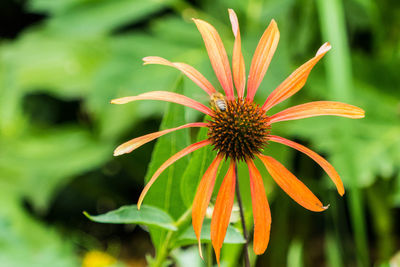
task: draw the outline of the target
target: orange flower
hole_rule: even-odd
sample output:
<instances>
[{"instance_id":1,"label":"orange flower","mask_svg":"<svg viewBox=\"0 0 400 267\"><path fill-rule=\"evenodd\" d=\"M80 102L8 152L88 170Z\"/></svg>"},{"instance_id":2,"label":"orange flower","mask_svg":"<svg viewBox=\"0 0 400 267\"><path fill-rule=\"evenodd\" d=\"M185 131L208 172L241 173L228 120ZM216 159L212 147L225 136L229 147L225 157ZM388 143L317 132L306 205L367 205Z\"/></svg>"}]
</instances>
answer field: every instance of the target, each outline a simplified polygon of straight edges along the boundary
<instances>
[{"instance_id":1,"label":"orange flower","mask_svg":"<svg viewBox=\"0 0 400 267\"><path fill-rule=\"evenodd\" d=\"M295 142L270 134L271 126L278 122L325 115L331 115L352 118L364 118L364 111L357 107L339 102L323 101L312 102L294 106L273 115L267 115L268 110L298 92L304 85L313 67L331 48L329 43L323 44L314 57L298 68L272 92L261 107L252 101L268 67L279 42L279 31L276 23L273 19L260 39L252 60L247 83L247 94L245 98L246 77L244 61L241 50L241 40L238 21L235 12L229 8L229 14L235 39L232 60L232 73L227 55L219 35L215 28L206 22L198 19L193 19L203 38L212 66L225 94L223 98L205 77L192 67L183 63L172 62L159 57L144 57L144 64L159 64L173 67L181 71L209 95L213 102L212 109L188 97L175 93L158 91L112 100L113 104L122 104L138 100L159 100L177 103L197 110L212 117L207 123L197 122L135 138L121 145L115 150L114 155L119 155L130 152L142 145L172 131L190 127L208 127L208 138L191 145L177 153L160 166L141 193L138 203L139 209L147 192L162 172L177 160L198 149L211 144L218 154L205 173L199 184L192 207L192 224L199 243L202 225L213 191L218 168L223 158L230 160L230 166L219 190L211 223L211 240L219 264L220 252L229 222L234 199L236 178L234 169L239 160L247 163L249 171L254 221L253 249L256 254L264 253L268 245L271 220L271 216L262 178L253 161L256 156L261 160L276 183L297 203L312 211L322 211L327 208L309 189L279 162L273 158L262 154L264 147L271 141L286 145L306 154L324 169L335 184L340 195L344 195L344 188L340 177L330 163L313 151ZM234 86L237 94L235 98Z\"/></svg>"}]
</instances>

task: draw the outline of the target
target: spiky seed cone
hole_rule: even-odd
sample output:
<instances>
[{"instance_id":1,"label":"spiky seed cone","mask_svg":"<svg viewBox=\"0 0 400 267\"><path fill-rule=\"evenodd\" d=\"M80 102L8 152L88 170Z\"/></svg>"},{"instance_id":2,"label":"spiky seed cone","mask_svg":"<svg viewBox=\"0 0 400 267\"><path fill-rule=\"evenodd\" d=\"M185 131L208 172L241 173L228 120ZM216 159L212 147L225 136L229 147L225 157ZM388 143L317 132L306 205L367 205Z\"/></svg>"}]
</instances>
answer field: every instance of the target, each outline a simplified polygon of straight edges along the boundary
<instances>
[{"instance_id":1,"label":"spiky seed cone","mask_svg":"<svg viewBox=\"0 0 400 267\"><path fill-rule=\"evenodd\" d=\"M240 99L233 101L227 101L227 107L225 111L215 111L214 115L209 122L209 128L208 135L213 145L215 150L227 157L235 160L245 160L250 158L254 158L254 155L260 153L263 148L268 144L268 137L270 130L269 118L268 117L259 106L252 102Z\"/></svg>"}]
</instances>

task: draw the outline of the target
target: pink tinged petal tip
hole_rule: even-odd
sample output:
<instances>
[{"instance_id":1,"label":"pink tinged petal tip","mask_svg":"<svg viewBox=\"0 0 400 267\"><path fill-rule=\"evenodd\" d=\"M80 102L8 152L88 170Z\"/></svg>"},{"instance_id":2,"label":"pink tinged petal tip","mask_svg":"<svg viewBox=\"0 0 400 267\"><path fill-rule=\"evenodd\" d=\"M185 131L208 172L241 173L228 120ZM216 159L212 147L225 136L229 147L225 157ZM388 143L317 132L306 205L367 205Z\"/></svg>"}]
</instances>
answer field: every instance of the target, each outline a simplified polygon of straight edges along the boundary
<instances>
[{"instance_id":1,"label":"pink tinged petal tip","mask_svg":"<svg viewBox=\"0 0 400 267\"><path fill-rule=\"evenodd\" d=\"M232 63L232 69L233 77L238 96L239 99L242 99L244 96L245 85L246 81L245 66L244 59L241 50L241 39L239 26L238 19L236 13L232 9L228 9L229 13L230 20L232 25L232 30L235 37L235 41L233 50Z\"/></svg>"},{"instance_id":2,"label":"pink tinged petal tip","mask_svg":"<svg viewBox=\"0 0 400 267\"><path fill-rule=\"evenodd\" d=\"M261 155L257 155L264 164L270 174L275 181L292 199L305 208L312 211L318 212L326 210L330 206L324 206L318 198L299 180L279 162L273 158L269 156Z\"/></svg>"},{"instance_id":3,"label":"pink tinged petal tip","mask_svg":"<svg viewBox=\"0 0 400 267\"><path fill-rule=\"evenodd\" d=\"M211 225L211 239L212 243L216 256L218 266L220 266L220 253L229 223L233 206L235 193L235 185L236 181L235 170L235 162L231 160L230 166L226 175L223 181L219 190L214 209L212 216Z\"/></svg>"},{"instance_id":4,"label":"pink tinged petal tip","mask_svg":"<svg viewBox=\"0 0 400 267\"><path fill-rule=\"evenodd\" d=\"M193 19L198 29L201 34L205 44L212 66L219 81L225 93L228 100L233 100L234 98L232 76L228 58L224 47L220 37L218 33L214 27L208 23L199 19Z\"/></svg>"},{"instance_id":5,"label":"pink tinged petal tip","mask_svg":"<svg viewBox=\"0 0 400 267\"><path fill-rule=\"evenodd\" d=\"M277 136L271 135L270 137L269 135L269 140L275 142L283 144L293 148L305 154L314 160L315 162L321 166L331 179L334 183L336 186L338 193L342 196L344 195L345 191L342 181L339 175L332 165L326 160L318 154L310 149L304 146L292 141L279 136Z\"/></svg>"},{"instance_id":6,"label":"pink tinged petal tip","mask_svg":"<svg viewBox=\"0 0 400 267\"><path fill-rule=\"evenodd\" d=\"M355 119L364 118L365 114L364 110L355 106L339 102L329 101L315 101L291 107L273 115L270 118L270 123L273 123L283 121L301 119L311 117L328 115L344 117Z\"/></svg>"},{"instance_id":7,"label":"pink tinged petal tip","mask_svg":"<svg viewBox=\"0 0 400 267\"><path fill-rule=\"evenodd\" d=\"M171 92L163 91L153 91L134 96L132 96L115 99L110 102L113 104L125 104L133 101L142 100L157 100L171 102L183 105L197 110L203 113L212 116L213 112L210 108L194 100L183 95Z\"/></svg>"},{"instance_id":8,"label":"pink tinged petal tip","mask_svg":"<svg viewBox=\"0 0 400 267\"><path fill-rule=\"evenodd\" d=\"M122 144L115 149L114 152L114 156L118 156L124 154L129 153L141 146L161 136L174 131L181 129L193 127L207 127L208 123L199 122L197 123L190 123L174 128L168 129L161 131L153 133L148 134L140 137L135 138Z\"/></svg>"},{"instance_id":9,"label":"pink tinged petal tip","mask_svg":"<svg viewBox=\"0 0 400 267\"><path fill-rule=\"evenodd\" d=\"M209 140L204 140L199 142L198 142L191 145L183 149L171 157L160 166L150 179L149 181L144 188L139 197L139 199L137 205L138 209L141 209L140 208L145 196L152 185L166 168L167 168L175 162L181 158L211 143Z\"/></svg>"},{"instance_id":10,"label":"pink tinged petal tip","mask_svg":"<svg viewBox=\"0 0 400 267\"><path fill-rule=\"evenodd\" d=\"M331 45L328 43L324 43L319 49L314 57L305 63L297 69L283 82L271 93L263 105L262 109L266 112L274 106L290 97L299 91L305 84L310 73L312 69L321 58L331 49Z\"/></svg>"},{"instance_id":11,"label":"pink tinged petal tip","mask_svg":"<svg viewBox=\"0 0 400 267\"><path fill-rule=\"evenodd\" d=\"M248 160L247 163L249 171L250 177L250 184L252 203L254 222L253 249L256 255L263 254L267 248L269 242L271 225L271 216L270 209L266 195L263 182L262 177L252 160Z\"/></svg>"},{"instance_id":12,"label":"pink tinged petal tip","mask_svg":"<svg viewBox=\"0 0 400 267\"><path fill-rule=\"evenodd\" d=\"M198 241L198 245L200 257L203 258L201 247L201 231L203 222L212 194L218 169L220 163L223 158L219 153L210 165L206 172L204 174L201 180L197 189L192 208L192 225Z\"/></svg>"},{"instance_id":13,"label":"pink tinged petal tip","mask_svg":"<svg viewBox=\"0 0 400 267\"><path fill-rule=\"evenodd\" d=\"M259 86L262 81L271 61L278 44L280 36L280 34L275 20L272 20L262 36L259 42L255 52L252 60L248 79L247 92L247 98L251 101L253 100L257 90Z\"/></svg>"},{"instance_id":14,"label":"pink tinged petal tip","mask_svg":"<svg viewBox=\"0 0 400 267\"><path fill-rule=\"evenodd\" d=\"M145 65L152 64L156 64L170 66L175 68L179 70L183 73L195 83L209 95L211 96L211 95L217 91L215 89L211 84L201 73L191 66L184 63L175 62L171 62L163 58L154 56L151 56L143 58L144 64Z\"/></svg>"}]
</instances>

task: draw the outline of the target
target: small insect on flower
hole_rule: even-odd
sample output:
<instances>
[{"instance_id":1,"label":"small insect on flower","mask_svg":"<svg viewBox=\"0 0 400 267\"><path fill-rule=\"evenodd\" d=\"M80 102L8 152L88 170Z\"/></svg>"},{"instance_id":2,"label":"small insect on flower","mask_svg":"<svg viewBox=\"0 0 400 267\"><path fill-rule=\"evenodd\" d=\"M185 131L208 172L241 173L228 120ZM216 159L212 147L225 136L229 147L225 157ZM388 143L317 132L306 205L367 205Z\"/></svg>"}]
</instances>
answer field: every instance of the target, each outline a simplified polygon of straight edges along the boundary
<instances>
[{"instance_id":1,"label":"small insect on flower","mask_svg":"<svg viewBox=\"0 0 400 267\"><path fill-rule=\"evenodd\" d=\"M254 160L260 160L277 184L295 201L308 210L319 212L327 209L305 184L275 159L268 155L267 143L273 142L288 146L305 154L315 161L328 175L336 186L338 193L342 196L345 191L340 176L329 162L312 150L291 140L271 134L279 122L321 116L336 116L359 119L364 117L364 110L355 106L335 101L315 101L293 106L274 114L270 114L270 109L294 95L303 88L312 69L332 47L329 43L324 43L312 58L299 67L275 89L271 93L262 105L255 103L254 97L266 73L278 44L280 36L277 24L273 19L259 41L252 60L248 76L246 76L245 64L241 50L241 38L238 20L234 11L229 8L229 15L235 40L232 57L232 72L226 51L217 30L211 24L199 19L193 19L203 38L212 66L225 94L218 93L212 84L199 72L189 65L179 62L171 62L163 58L152 56L143 58L145 65L158 64L173 67L182 72L195 83L210 97L211 109L198 101L176 93L161 91L148 92L139 95L114 99L110 103L121 104L139 100L158 100L176 103L195 109L210 117L207 122L194 122L138 137L124 143L115 149L114 155L121 155L130 152L144 144L171 132L186 128L197 127L208 127L207 138L183 149L164 162L149 180L139 197L138 204L139 209L147 192L163 171L179 159L206 146L212 146L216 154L214 159L204 174L198 186L192 207L192 225L197 238L201 256L201 233L204 218L213 193L219 167L224 158L230 161L228 171L220 186L212 216L210 230L212 243L218 264L220 266L220 253L229 223L234 201L236 178L236 167L239 162L243 162L248 166L254 225L253 232L253 251L258 255L264 253L268 246L271 224L271 214L261 174L255 164Z\"/></svg>"},{"instance_id":2,"label":"small insect on flower","mask_svg":"<svg viewBox=\"0 0 400 267\"><path fill-rule=\"evenodd\" d=\"M225 111L227 107L227 104L224 95L218 92L216 92L212 94L210 98L210 104L213 110L218 111Z\"/></svg>"}]
</instances>

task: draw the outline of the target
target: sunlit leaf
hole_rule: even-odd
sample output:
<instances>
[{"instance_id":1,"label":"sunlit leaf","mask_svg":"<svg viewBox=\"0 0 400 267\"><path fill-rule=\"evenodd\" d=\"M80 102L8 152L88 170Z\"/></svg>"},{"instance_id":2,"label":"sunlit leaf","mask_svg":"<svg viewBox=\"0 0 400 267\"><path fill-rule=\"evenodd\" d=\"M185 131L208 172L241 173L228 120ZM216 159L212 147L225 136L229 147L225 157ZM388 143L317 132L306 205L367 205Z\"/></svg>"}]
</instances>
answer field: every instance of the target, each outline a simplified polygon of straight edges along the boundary
<instances>
[{"instance_id":1,"label":"sunlit leaf","mask_svg":"<svg viewBox=\"0 0 400 267\"><path fill-rule=\"evenodd\" d=\"M144 203L150 205L158 207L171 215L176 221L186 210L180 192L179 192L182 174L189 161L189 157L184 157L169 167L159 176L157 180L152 186L144 199ZM159 138L154 148L151 161L148 168L145 181L147 182L157 169L170 157L185 147L189 145L189 133L188 129L184 129L170 133ZM160 130L176 127L185 124L185 108L180 105L170 103L164 115L160 128ZM165 236L165 232L151 227L150 232L151 236L156 248L161 245ZM183 83L181 77L176 85L175 92L181 93L183 89Z\"/></svg>"},{"instance_id":2,"label":"sunlit leaf","mask_svg":"<svg viewBox=\"0 0 400 267\"><path fill-rule=\"evenodd\" d=\"M175 231L177 229L174 224L174 222L170 215L160 209L151 206L143 205L139 211L136 205L132 205L128 206L123 206L116 210L110 211L104 214L98 215L91 215L84 211L84 215L94 222L104 223L121 224L141 224L151 226L157 226L166 229Z\"/></svg>"},{"instance_id":3,"label":"sunlit leaf","mask_svg":"<svg viewBox=\"0 0 400 267\"><path fill-rule=\"evenodd\" d=\"M185 170L181 179L181 185L180 189L183 201L187 207L191 206L193 201L198 184L200 180L211 163L214 158L216 153L212 151L212 147L208 146L200 150L194 152ZM205 127L200 129L197 137L197 141L207 139L207 134L208 128Z\"/></svg>"}]
</instances>

